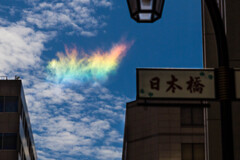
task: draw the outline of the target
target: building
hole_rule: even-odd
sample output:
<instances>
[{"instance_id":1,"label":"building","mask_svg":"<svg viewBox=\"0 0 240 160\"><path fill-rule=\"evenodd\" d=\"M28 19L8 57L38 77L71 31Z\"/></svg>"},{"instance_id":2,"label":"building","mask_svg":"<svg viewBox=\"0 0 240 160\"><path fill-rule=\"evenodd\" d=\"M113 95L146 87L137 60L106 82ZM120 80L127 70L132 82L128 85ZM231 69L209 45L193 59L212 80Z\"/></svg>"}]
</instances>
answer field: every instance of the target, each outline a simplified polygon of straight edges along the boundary
<instances>
[{"instance_id":1,"label":"building","mask_svg":"<svg viewBox=\"0 0 240 160\"><path fill-rule=\"evenodd\" d=\"M123 160L186 160L196 159L201 160L205 160L204 133L203 103L194 101L190 102L176 101L150 100L146 101L142 100L137 100L127 104L126 111L125 129L123 153Z\"/></svg>"},{"instance_id":2,"label":"building","mask_svg":"<svg viewBox=\"0 0 240 160\"><path fill-rule=\"evenodd\" d=\"M215 102L179 101L173 100L169 101L159 100L137 100L126 104L126 110L125 129L124 133L123 154L122 159L125 160L222 160L222 146L221 123L220 102ZM240 0L216 0L219 6L222 17L224 22L229 51L229 58L230 66L240 68L240 44L240 23L239 19L240 15ZM211 19L203 0L202 1L203 48L204 66L207 68L218 68L217 55L217 49L214 30L213 29ZM235 100L232 104L233 140L234 160L240 160L240 103Z\"/></svg>"},{"instance_id":3,"label":"building","mask_svg":"<svg viewBox=\"0 0 240 160\"><path fill-rule=\"evenodd\" d=\"M240 23L239 19L240 15L240 0L216 0L219 6L222 18L224 23L226 36L227 36L228 49L229 57L229 63L231 67L240 68ZM221 127L220 104L217 102L210 102L210 106L206 111L206 125L207 129L206 136L207 142L206 140L208 155L206 160L222 160L222 150ZM203 42L203 46L204 66L207 68L218 68L217 55L217 49L214 30L213 29L211 19L209 15L208 10L205 5L203 0L202 3L203 3L202 8ZM232 103L232 111L233 133L233 141L234 159L239 160L240 158L240 103L236 101Z\"/></svg>"},{"instance_id":4,"label":"building","mask_svg":"<svg viewBox=\"0 0 240 160\"><path fill-rule=\"evenodd\" d=\"M0 160L37 160L37 156L35 148L33 136L27 107L21 80L17 78L13 80L7 80L7 78L1 77L0 84Z\"/></svg>"}]
</instances>

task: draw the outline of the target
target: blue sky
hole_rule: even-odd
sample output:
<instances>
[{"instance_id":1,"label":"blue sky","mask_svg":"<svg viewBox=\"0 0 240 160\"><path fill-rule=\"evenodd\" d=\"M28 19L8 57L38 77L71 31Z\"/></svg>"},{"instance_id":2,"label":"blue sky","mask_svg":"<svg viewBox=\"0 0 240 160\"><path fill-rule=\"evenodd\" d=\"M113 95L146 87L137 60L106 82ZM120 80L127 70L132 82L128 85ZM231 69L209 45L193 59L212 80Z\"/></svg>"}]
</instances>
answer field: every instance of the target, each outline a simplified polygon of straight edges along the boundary
<instances>
[{"instance_id":1,"label":"blue sky","mask_svg":"<svg viewBox=\"0 0 240 160\"><path fill-rule=\"evenodd\" d=\"M135 100L136 94L136 68L150 67L171 68L202 68L201 6L201 2L189 0L180 1L176 0L166 0L164 7L162 18L153 24L138 24L130 18L126 0L55 0L51 1L37 0L2 0L0 4L0 55L1 75L13 76L18 75L22 78L31 120L39 160L117 160L121 159L124 122L125 108L126 102ZM81 81L74 77L70 81L59 82L49 79L49 74L47 67L50 61L57 58L57 52L65 53L65 48L74 48L89 55L96 50L107 52L115 45L120 43L131 44L125 54L119 62L116 68L106 75L107 79L96 82L94 78L86 82Z\"/></svg>"}]
</instances>

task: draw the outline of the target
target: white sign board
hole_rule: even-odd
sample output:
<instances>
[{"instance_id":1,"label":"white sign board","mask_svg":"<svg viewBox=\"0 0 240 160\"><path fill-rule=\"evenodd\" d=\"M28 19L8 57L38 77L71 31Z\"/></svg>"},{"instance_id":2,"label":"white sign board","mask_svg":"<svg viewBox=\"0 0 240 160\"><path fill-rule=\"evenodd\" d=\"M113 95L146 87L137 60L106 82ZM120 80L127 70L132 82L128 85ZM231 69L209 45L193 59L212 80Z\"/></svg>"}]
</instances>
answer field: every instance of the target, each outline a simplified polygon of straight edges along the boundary
<instances>
[{"instance_id":1,"label":"white sign board","mask_svg":"<svg viewBox=\"0 0 240 160\"><path fill-rule=\"evenodd\" d=\"M235 91L236 95L236 99L240 99L240 70L235 70L235 83L236 93Z\"/></svg>"},{"instance_id":2,"label":"white sign board","mask_svg":"<svg viewBox=\"0 0 240 160\"><path fill-rule=\"evenodd\" d=\"M137 69L137 98L168 98L177 99L181 98L186 99L216 99L215 92L215 82L214 69Z\"/></svg>"}]
</instances>

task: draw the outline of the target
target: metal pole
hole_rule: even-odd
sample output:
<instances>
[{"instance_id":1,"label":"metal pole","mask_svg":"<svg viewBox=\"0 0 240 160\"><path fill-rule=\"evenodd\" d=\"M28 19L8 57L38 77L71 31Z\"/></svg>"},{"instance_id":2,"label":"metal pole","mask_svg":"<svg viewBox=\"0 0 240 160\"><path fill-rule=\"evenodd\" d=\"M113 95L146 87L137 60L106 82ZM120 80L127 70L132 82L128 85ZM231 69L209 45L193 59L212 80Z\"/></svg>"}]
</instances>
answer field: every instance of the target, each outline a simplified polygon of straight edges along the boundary
<instances>
[{"instance_id":1,"label":"metal pole","mask_svg":"<svg viewBox=\"0 0 240 160\"><path fill-rule=\"evenodd\" d=\"M231 107L232 89L231 85L232 77L231 70L229 67L229 59L227 43L224 26L219 9L217 5L216 0L205 0L206 5L210 14L214 29L217 44L218 56L218 63L219 67L217 70L217 77L218 95L220 102L221 116L221 120L222 142L222 159L225 160L234 160L233 141L232 117L232 105Z\"/></svg>"}]
</instances>

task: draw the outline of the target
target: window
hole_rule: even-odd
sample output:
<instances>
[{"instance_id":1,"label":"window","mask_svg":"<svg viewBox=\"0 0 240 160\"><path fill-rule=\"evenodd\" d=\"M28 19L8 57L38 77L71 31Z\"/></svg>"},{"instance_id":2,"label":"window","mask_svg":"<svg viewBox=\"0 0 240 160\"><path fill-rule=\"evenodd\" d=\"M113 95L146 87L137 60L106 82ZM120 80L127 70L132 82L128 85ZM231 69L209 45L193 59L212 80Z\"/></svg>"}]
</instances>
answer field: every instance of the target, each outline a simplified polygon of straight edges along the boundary
<instances>
[{"instance_id":1,"label":"window","mask_svg":"<svg viewBox=\"0 0 240 160\"><path fill-rule=\"evenodd\" d=\"M203 124L203 108L199 107L181 107L181 125L184 126L202 126Z\"/></svg>"},{"instance_id":2,"label":"window","mask_svg":"<svg viewBox=\"0 0 240 160\"><path fill-rule=\"evenodd\" d=\"M18 110L18 97L16 96L6 96L5 99L5 112L17 112Z\"/></svg>"},{"instance_id":3,"label":"window","mask_svg":"<svg viewBox=\"0 0 240 160\"><path fill-rule=\"evenodd\" d=\"M0 96L0 112L3 112L4 110L4 97L2 96Z\"/></svg>"},{"instance_id":4,"label":"window","mask_svg":"<svg viewBox=\"0 0 240 160\"><path fill-rule=\"evenodd\" d=\"M18 96L7 96L3 97L5 96L0 96L0 112L18 112Z\"/></svg>"},{"instance_id":5,"label":"window","mask_svg":"<svg viewBox=\"0 0 240 160\"><path fill-rule=\"evenodd\" d=\"M204 144L199 144L185 143L187 144L182 144L181 146L182 156L182 160L202 160L206 159L203 157L205 157L204 152Z\"/></svg>"},{"instance_id":6,"label":"window","mask_svg":"<svg viewBox=\"0 0 240 160\"><path fill-rule=\"evenodd\" d=\"M15 133L4 133L3 136L3 149L15 150L17 147L17 134Z\"/></svg>"}]
</instances>

